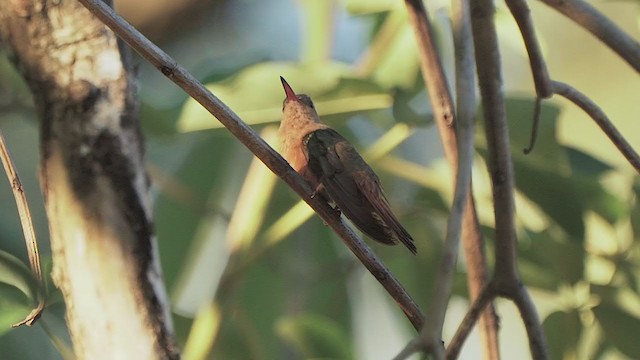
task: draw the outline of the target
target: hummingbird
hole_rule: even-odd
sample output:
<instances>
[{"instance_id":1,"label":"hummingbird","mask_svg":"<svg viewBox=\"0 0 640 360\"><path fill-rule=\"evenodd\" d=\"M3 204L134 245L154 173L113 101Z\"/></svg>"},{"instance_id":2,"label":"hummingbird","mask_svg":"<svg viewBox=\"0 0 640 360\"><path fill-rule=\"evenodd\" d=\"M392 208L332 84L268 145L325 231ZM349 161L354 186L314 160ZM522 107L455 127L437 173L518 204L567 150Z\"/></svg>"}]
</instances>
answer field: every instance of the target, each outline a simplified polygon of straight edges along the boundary
<instances>
[{"instance_id":1,"label":"hummingbird","mask_svg":"<svg viewBox=\"0 0 640 360\"><path fill-rule=\"evenodd\" d=\"M282 154L292 167L297 172L315 189L311 196L319 195L329 202L334 204L354 225L371 238L379 242L390 245L402 243L415 255L417 250L412 237L400 223L392 211L382 188L379 178L356 150L353 145L336 131L320 121L318 114L310 97L305 94L296 94L284 78L280 77L286 96L283 103L283 115L279 130L279 134L282 144Z\"/></svg>"}]
</instances>

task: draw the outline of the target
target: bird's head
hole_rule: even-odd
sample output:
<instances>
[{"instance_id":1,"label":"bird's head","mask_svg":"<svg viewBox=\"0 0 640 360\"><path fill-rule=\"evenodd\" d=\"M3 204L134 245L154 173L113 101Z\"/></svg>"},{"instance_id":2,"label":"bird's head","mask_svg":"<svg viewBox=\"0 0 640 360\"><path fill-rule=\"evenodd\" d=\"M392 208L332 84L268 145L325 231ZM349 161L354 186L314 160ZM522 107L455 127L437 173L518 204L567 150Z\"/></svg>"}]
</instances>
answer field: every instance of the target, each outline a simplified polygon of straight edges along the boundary
<instances>
[{"instance_id":1,"label":"bird's head","mask_svg":"<svg viewBox=\"0 0 640 360\"><path fill-rule=\"evenodd\" d=\"M314 121L318 121L318 116L314 105L310 97L305 94L296 94L291 87L281 75L281 80L286 96L283 102L283 113L285 117L292 115L311 117Z\"/></svg>"}]
</instances>

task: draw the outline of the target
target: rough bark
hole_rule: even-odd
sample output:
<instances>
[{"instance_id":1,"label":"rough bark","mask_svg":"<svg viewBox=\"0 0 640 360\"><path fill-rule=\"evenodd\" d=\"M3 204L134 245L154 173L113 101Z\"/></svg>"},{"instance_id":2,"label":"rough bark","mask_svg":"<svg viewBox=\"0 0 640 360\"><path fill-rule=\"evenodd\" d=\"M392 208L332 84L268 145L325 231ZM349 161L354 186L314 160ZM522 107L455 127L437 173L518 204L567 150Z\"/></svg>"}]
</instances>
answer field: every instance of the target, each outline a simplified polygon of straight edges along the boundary
<instances>
[{"instance_id":1,"label":"rough bark","mask_svg":"<svg viewBox=\"0 0 640 360\"><path fill-rule=\"evenodd\" d=\"M135 82L131 74L127 51L110 31L76 1L4 0L0 15L0 34L16 65L31 89L41 123L41 181L49 223L54 266L53 279L63 294L67 310L67 320L76 356L81 359L170 359L179 357L173 338L171 318L159 264L151 217L147 178L143 166L143 144L139 126Z\"/></svg>"}]
</instances>

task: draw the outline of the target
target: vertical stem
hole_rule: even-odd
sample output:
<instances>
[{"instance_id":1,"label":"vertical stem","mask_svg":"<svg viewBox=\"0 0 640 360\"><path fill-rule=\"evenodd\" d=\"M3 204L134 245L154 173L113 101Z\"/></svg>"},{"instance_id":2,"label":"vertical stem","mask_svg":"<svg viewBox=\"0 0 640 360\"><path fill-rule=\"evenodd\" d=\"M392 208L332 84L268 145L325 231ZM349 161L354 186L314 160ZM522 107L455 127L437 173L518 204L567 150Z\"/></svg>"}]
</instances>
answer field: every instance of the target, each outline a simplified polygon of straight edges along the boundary
<instances>
[{"instance_id":1,"label":"vertical stem","mask_svg":"<svg viewBox=\"0 0 640 360\"><path fill-rule=\"evenodd\" d=\"M494 14L495 10L492 0L477 0L472 3L472 24L474 39L478 80L483 103L483 112L485 124L485 130L488 146L488 163L492 184L496 230L496 260L495 275L503 278L512 280L517 278L515 262L516 254L516 240L514 214L515 209L513 196L514 186L514 177L511 156L504 98L502 89L501 64L498 44L494 21Z\"/></svg>"}]
</instances>

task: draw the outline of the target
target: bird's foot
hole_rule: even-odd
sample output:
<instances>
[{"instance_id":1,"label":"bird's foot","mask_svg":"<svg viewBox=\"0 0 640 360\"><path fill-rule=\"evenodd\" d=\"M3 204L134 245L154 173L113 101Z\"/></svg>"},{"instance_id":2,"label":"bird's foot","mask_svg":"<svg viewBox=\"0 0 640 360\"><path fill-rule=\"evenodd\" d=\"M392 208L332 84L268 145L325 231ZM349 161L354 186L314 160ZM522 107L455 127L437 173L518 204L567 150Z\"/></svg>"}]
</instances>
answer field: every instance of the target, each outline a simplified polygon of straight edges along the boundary
<instances>
[{"instance_id":1,"label":"bird's foot","mask_svg":"<svg viewBox=\"0 0 640 360\"><path fill-rule=\"evenodd\" d=\"M315 198L320 192L324 190L324 185L321 183L318 184L318 185L312 193L311 192L310 198Z\"/></svg>"},{"instance_id":2,"label":"bird's foot","mask_svg":"<svg viewBox=\"0 0 640 360\"><path fill-rule=\"evenodd\" d=\"M342 213L341 214L341 210L336 206L332 207L332 208L334 211L335 216L338 218L340 218Z\"/></svg>"}]
</instances>

